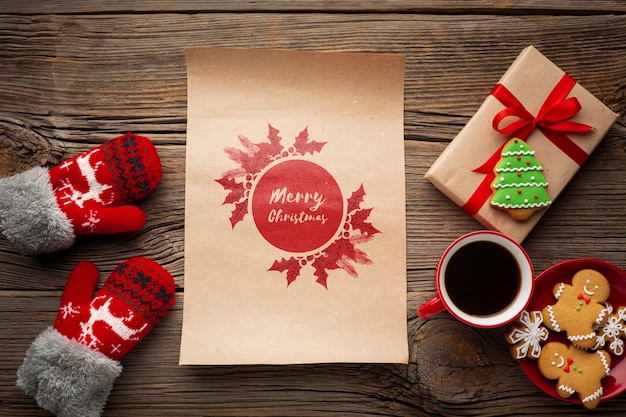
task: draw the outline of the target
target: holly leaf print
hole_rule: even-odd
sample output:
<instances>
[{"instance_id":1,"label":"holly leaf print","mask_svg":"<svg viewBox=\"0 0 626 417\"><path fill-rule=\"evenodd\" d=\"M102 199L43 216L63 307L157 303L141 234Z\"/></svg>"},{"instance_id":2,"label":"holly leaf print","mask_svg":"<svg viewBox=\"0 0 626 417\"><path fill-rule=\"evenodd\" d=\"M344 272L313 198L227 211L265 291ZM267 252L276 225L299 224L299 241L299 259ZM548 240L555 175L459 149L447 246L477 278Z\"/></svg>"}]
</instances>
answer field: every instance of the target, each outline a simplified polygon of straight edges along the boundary
<instances>
[{"instance_id":1,"label":"holly leaf print","mask_svg":"<svg viewBox=\"0 0 626 417\"><path fill-rule=\"evenodd\" d=\"M367 209L359 210L353 214L350 223L354 229L359 229L363 234L373 235L380 232L370 223L366 222L372 210L371 208Z\"/></svg>"},{"instance_id":2,"label":"holly leaf print","mask_svg":"<svg viewBox=\"0 0 626 417\"><path fill-rule=\"evenodd\" d=\"M326 271L326 269L317 264L313 263L315 264L313 265L315 269L314 275L318 277L319 278L315 281L320 284L325 288L328 289L327 284L328 274Z\"/></svg>"},{"instance_id":3,"label":"holly leaf print","mask_svg":"<svg viewBox=\"0 0 626 417\"><path fill-rule=\"evenodd\" d=\"M244 216L248 213L248 198L243 201L235 204L235 208L233 209L232 214L230 219L232 228L234 228L237 223L243 220Z\"/></svg>"},{"instance_id":4,"label":"holly leaf print","mask_svg":"<svg viewBox=\"0 0 626 417\"><path fill-rule=\"evenodd\" d=\"M214 181L222 185L225 190L229 191L229 192L224 201L223 204L227 204L239 202L245 195L245 188L243 184L238 182L230 178L224 177Z\"/></svg>"},{"instance_id":5,"label":"holly leaf print","mask_svg":"<svg viewBox=\"0 0 626 417\"><path fill-rule=\"evenodd\" d=\"M360 204L363 200L363 198L365 195L364 188L363 190L363 185L361 184L360 188L356 191L352 193L351 197L349 198L347 202L348 202L347 213L351 213L351 212L360 208Z\"/></svg>"},{"instance_id":6,"label":"holly leaf print","mask_svg":"<svg viewBox=\"0 0 626 417\"><path fill-rule=\"evenodd\" d=\"M327 256L320 256L314 261L312 265L315 270L314 275L319 278L315 281L320 284L325 287L324 288L328 289L327 285L327 281L328 275L327 270L331 270L339 268L337 264L337 259L331 259Z\"/></svg>"},{"instance_id":7,"label":"holly leaf print","mask_svg":"<svg viewBox=\"0 0 626 417\"><path fill-rule=\"evenodd\" d=\"M327 289L328 270L332 270L340 268L344 269L352 275L350 269L351 265L347 261L350 259L355 259L354 245L347 239L339 239L334 242L325 250L323 255L315 259L312 265L315 270L314 275L319 278L315 281L322 285ZM356 275L356 270L353 271Z\"/></svg>"},{"instance_id":8,"label":"holly leaf print","mask_svg":"<svg viewBox=\"0 0 626 417\"><path fill-rule=\"evenodd\" d=\"M303 129L295 139L294 149L301 155L305 155L307 153L313 154L315 152L320 152L323 147L327 142L317 142L313 140L309 142L308 128Z\"/></svg>"},{"instance_id":9,"label":"holly leaf print","mask_svg":"<svg viewBox=\"0 0 626 417\"><path fill-rule=\"evenodd\" d=\"M284 259L284 258L280 261L275 260L272 266L267 271L277 271L282 272L287 271L287 286L289 286L292 282L296 280L299 275L301 269L301 265L299 260L292 257L288 260Z\"/></svg>"},{"instance_id":10,"label":"holly leaf print","mask_svg":"<svg viewBox=\"0 0 626 417\"><path fill-rule=\"evenodd\" d=\"M326 251L328 258L333 260L336 262L343 257L347 257L349 259L354 260L356 259L354 250L355 248L352 242L349 239L341 238L331 244Z\"/></svg>"},{"instance_id":11,"label":"holly leaf print","mask_svg":"<svg viewBox=\"0 0 626 417\"><path fill-rule=\"evenodd\" d=\"M259 172L272 162L273 158L281 153L283 147L280 143L282 138L278 135L279 131L268 124L269 133L267 137L269 142L254 143L244 135L239 135L238 138L244 149L226 148L223 150L228 154L230 159L239 164L248 173L254 174Z\"/></svg>"},{"instance_id":12,"label":"holly leaf print","mask_svg":"<svg viewBox=\"0 0 626 417\"><path fill-rule=\"evenodd\" d=\"M262 143L256 144L261 152L271 157L276 156L280 154L284 148L280 143L282 139L279 135L278 137L279 130L276 129L269 124L268 123L269 132L267 137L270 143Z\"/></svg>"}]
</instances>

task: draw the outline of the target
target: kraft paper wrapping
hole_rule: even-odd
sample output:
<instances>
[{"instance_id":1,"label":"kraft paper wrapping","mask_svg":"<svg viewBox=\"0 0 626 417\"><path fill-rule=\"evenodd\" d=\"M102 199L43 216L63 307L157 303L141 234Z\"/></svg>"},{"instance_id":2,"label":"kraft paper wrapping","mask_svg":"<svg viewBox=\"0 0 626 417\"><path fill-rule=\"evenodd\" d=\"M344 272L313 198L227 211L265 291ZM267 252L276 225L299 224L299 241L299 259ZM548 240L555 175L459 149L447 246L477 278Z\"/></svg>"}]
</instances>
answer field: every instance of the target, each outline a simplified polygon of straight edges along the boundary
<instances>
[{"instance_id":1,"label":"kraft paper wrapping","mask_svg":"<svg viewBox=\"0 0 626 417\"><path fill-rule=\"evenodd\" d=\"M408 363L406 296L406 255L403 120L404 56L241 49L186 48L188 76L188 110L185 221L185 293L180 364L279 364L334 362Z\"/></svg>"},{"instance_id":2,"label":"kraft paper wrapping","mask_svg":"<svg viewBox=\"0 0 626 417\"><path fill-rule=\"evenodd\" d=\"M492 127L493 117L506 107L496 97L489 95L468 123L446 148L424 176L436 187L458 205L462 207L471 197L485 176L472 171L483 164L509 137L500 133ZM515 96L532 115L536 115L552 89L564 75L563 71L531 46L525 48L499 81ZM577 98L583 108L570 120L594 127L591 132L566 134L569 138L590 155L610 128L618 116L576 82L568 96ZM547 189L553 203L578 170L580 166L545 137L538 129L534 129L526 140L543 166L545 177L549 185ZM527 221L515 221L504 211L491 207L488 199L473 217L488 228L499 231L519 242L524 240L548 208L536 211Z\"/></svg>"}]
</instances>

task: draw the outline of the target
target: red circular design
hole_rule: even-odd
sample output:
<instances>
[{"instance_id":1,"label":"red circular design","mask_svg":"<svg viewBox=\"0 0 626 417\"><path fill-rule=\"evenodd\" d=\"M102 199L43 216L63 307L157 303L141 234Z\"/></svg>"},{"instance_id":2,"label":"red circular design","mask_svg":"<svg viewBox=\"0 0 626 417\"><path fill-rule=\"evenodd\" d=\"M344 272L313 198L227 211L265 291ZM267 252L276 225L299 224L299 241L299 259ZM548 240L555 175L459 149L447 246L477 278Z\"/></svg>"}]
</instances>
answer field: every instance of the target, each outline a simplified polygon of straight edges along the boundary
<instances>
[{"instance_id":1,"label":"red circular design","mask_svg":"<svg viewBox=\"0 0 626 417\"><path fill-rule=\"evenodd\" d=\"M278 248L290 252L301 253L320 249L336 235L342 223L344 215L344 203L340 188L330 173L320 166L309 161L296 159L282 161L272 166L261 175L252 192L251 203L252 216L259 232L269 243Z\"/></svg>"}]
</instances>

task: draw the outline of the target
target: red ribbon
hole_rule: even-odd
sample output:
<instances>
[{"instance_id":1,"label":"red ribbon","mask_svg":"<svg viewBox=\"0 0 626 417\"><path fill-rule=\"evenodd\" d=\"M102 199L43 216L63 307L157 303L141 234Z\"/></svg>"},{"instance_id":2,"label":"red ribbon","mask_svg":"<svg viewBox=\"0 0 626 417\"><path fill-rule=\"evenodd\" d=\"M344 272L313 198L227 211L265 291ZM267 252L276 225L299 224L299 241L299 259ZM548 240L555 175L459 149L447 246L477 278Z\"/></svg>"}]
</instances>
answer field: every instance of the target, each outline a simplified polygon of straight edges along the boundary
<instances>
[{"instance_id":1,"label":"red ribbon","mask_svg":"<svg viewBox=\"0 0 626 417\"><path fill-rule=\"evenodd\" d=\"M580 166L585 162L589 155L568 137L565 133L584 133L593 129L592 127L581 123L567 121L581 110L581 105L575 97L566 98L577 82L565 74L547 97L536 117L526 110L519 100L502 84L497 84L490 94L507 107L495 115L492 125L495 130L507 136L507 140L515 136L525 141L534 129L539 129L545 137ZM462 208L471 215L476 214L492 194L491 185L495 177L493 169L500 159L505 142L479 167L472 171L478 173L487 174L477 189ZM502 127L500 126L505 119L513 116L517 119Z\"/></svg>"},{"instance_id":2,"label":"red ribbon","mask_svg":"<svg viewBox=\"0 0 626 417\"><path fill-rule=\"evenodd\" d=\"M584 300L586 304L589 304L590 302L590 298L583 295L583 293L578 293L580 294L576 297L580 300Z\"/></svg>"},{"instance_id":3,"label":"red ribbon","mask_svg":"<svg viewBox=\"0 0 626 417\"><path fill-rule=\"evenodd\" d=\"M570 367L573 363L575 361L571 358L567 358L567 364L564 368L563 371L567 373L571 372L570 371Z\"/></svg>"}]
</instances>

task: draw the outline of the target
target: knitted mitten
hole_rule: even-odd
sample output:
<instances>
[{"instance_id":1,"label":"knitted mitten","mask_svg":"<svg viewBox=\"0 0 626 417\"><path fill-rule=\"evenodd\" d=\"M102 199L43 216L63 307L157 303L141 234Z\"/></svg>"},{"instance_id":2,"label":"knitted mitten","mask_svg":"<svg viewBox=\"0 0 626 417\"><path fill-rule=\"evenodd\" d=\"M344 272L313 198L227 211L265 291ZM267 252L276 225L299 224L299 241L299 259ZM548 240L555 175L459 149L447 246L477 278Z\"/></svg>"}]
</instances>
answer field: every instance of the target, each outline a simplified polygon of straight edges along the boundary
<instances>
[{"instance_id":1,"label":"knitted mitten","mask_svg":"<svg viewBox=\"0 0 626 417\"><path fill-rule=\"evenodd\" d=\"M77 235L97 233L119 233L139 230L145 223L145 214L139 208L125 204L144 197L154 189L161 179L161 165L156 149L148 138L127 133L80 155L70 158L49 171L43 167L35 167L11 177L0 179L0 228L5 236L24 254L32 255L53 252L71 247Z\"/></svg>"},{"instance_id":2,"label":"knitted mitten","mask_svg":"<svg viewBox=\"0 0 626 417\"><path fill-rule=\"evenodd\" d=\"M122 368L119 360L139 342L165 314L174 301L175 285L171 275L154 261L137 257L120 264L112 273L100 290L91 298L99 276L97 267L89 262L81 262L74 268L67 281L54 325L43 331L32 343L18 372L17 384L36 399L39 406L63 417L95 417L100 416L114 381L121 374Z\"/></svg>"}]
</instances>

